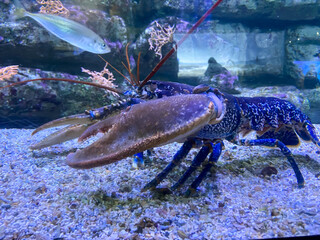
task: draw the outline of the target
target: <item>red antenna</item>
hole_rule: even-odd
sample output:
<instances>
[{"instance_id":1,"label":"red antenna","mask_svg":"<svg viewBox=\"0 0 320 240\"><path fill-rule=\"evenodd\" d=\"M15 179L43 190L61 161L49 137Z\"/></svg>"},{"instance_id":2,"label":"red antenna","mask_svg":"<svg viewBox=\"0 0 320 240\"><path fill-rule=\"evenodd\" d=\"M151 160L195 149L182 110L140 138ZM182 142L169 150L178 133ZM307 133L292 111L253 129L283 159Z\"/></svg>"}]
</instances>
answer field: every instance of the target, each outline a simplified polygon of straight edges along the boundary
<instances>
[{"instance_id":1,"label":"red antenna","mask_svg":"<svg viewBox=\"0 0 320 240\"><path fill-rule=\"evenodd\" d=\"M6 88L12 87L18 85L19 85L30 82L37 81L60 81L76 83L93 86L100 88L103 88L109 91L115 92L115 93L119 94L123 94L122 92L116 89L99 84L91 82L87 82L75 80L69 79L50 78L40 78L38 79L32 79L18 82L7 85L3 87L0 87L0 90Z\"/></svg>"},{"instance_id":2,"label":"red antenna","mask_svg":"<svg viewBox=\"0 0 320 240\"><path fill-rule=\"evenodd\" d=\"M201 18L197 21L174 47L166 54L164 58L161 59L161 60L154 68L150 73L142 82L139 87L140 90L147 82L147 81L151 79L154 75L166 61L178 48L193 31L204 21L207 17L222 1L223 0L218 0Z\"/></svg>"}]
</instances>

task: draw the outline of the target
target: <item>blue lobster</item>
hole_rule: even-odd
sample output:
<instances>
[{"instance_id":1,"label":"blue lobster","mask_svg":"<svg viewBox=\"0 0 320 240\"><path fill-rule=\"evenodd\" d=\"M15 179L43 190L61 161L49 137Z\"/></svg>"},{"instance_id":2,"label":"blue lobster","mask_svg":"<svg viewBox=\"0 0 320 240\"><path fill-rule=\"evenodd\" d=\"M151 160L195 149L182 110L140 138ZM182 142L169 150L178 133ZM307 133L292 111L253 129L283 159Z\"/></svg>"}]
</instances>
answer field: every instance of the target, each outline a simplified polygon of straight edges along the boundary
<instances>
[{"instance_id":1,"label":"blue lobster","mask_svg":"<svg viewBox=\"0 0 320 240\"><path fill-rule=\"evenodd\" d=\"M288 147L299 145L301 139L308 142L312 142L320 148L320 142L315 129L309 118L291 103L287 101L271 97L236 97L205 85L194 87L189 85L169 82L151 81L138 93L129 92L130 97L116 104L89 111L83 114L58 119L43 125L34 131L35 133L46 128L60 125L71 124L71 125L49 136L30 148L38 149L62 142L77 137L82 141L100 132L106 133L101 138L89 146L74 153L69 154L66 161L69 166L76 168L91 168L112 163L133 155L137 158L142 158L142 152L151 148L174 142L183 142L183 144L166 168L141 190L154 189L167 176L170 171L182 161L193 147L202 147L183 176L169 190L174 190L181 186L209 155L208 162L186 192L187 196L195 191L210 169L220 157L223 147L223 139L239 145L275 147L279 148L288 160L295 173L299 187L304 187L304 179L294 158ZM250 140L242 139L238 136L245 136L252 131L256 131L257 139Z\"/></svg>"}]
</instances>

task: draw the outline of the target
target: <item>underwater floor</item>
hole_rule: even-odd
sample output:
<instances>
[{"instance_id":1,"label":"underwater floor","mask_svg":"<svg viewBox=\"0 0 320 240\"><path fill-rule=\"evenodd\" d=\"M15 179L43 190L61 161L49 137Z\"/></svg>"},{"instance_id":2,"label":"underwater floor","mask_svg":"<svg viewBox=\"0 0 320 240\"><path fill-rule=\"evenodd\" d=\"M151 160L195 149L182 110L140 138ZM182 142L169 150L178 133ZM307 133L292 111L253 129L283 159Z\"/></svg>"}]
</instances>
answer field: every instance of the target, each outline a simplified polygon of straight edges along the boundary
<instances>
[{"instance_id":1,"label":"underwater floor","mask_svg":"<svg viewBox=\"0 0 320 240\"><path fill-rule=\"evenodd\" d=\"M75 150L78 145L76 140L38 151L31 151L28 147L54 130L47 130L31 136L32 130L2 129L0 133L0 211L0 239L175 239L238 239L263 238L320 234L320 157L319 150L313 143L303 144L297 149L292 150L307 183L303 189L298 189L295 176L285 157L278 150L259 147L240 147L227 143L223 155L215 169L200 186L196 196L188 198L183 197L183 193L193 178L179 190L170 195L163 195L153 192L140 192L144 185L166 166L180 144L172 144L154 149L155 153L146 163L144 169L132 170L130 158L107 166L86 170L78 170L68 167L64 161L68 153ZM187 159L178 167L169 176L160 186L168 187L175 183L189 165L197 150L193 150ZM261 170L272 165L279 173L268 178L261 177ZM316 125L319 133L320 125Z\"/></svg>"}]
</instances>

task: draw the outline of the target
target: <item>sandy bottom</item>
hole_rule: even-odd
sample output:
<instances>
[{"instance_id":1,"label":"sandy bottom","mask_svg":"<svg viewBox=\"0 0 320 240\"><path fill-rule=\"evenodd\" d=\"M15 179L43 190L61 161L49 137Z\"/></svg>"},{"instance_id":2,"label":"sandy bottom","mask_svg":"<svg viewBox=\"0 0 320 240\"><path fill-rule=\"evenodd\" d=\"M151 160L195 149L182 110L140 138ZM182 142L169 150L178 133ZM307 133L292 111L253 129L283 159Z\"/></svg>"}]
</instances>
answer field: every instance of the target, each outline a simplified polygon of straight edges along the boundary
<instances>
[{"instance_id":1,"label":"sandy bottom","mask_svg":"<svg viewBox=\"0 0 320 240\"><path fill-rule=\"evenodd\" d=\"M293 171L285 158L278 149L270 149L259 147L241 147L226 143L226 147L217 165L202 183L194 197L185 198L183 194L199 170L181 188L172 194L164 195L158 192L140 192L144 185L154 178L168 163L181 144L172 144L154 149L154 154L147 159L144 167L137 170L131 169L132 162L130 158L102 167L86 170L78 170L68 167L64 161L68 153L73 152L79 145L76 141L72 141L33 152L28 147L49 134L53 130L47 130L31 137L31 130L6 129L0 131L0 239L165 239L241 239L295 236L320 234L320 150L312 143L303 144L292 151L306 181L305 187L299 190ZM176 182L190 164L197 151L195 148L186 158L158 187L169 187ZM262 177L261 172L264 168L273 166L278 173L269 177Z\"/></svg>"}]
</instances>

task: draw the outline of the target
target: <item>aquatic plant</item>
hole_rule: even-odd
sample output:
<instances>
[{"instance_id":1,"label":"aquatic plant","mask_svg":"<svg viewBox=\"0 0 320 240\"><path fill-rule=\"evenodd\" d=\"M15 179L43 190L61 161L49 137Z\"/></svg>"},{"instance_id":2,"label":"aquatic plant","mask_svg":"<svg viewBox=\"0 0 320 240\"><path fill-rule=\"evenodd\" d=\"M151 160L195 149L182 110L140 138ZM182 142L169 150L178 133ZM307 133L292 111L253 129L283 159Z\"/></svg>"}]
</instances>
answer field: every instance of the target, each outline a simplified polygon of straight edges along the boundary
<instances>
[{"instance_id":1,"label":"aquatic plant","mask_svg":"<svg viewBox=\"0 0 320 240\"><path fill-rule=\"evenodd\" d=\"M1 68L0 69L0 80L9 80L10 78L18 73L18 67L20 66L16 65L11 65L13 66L9 66Z\"/></svg>"},{"instance_id":2,"label":"aquatic plant","mask_svg":"<svg viewBox=\"0 0 320 240\"><path fill-rule=\"evenodd\" d=\"M47 14L60 15L65 16L69 16L70 13L68 9L64 7L60 0L37 0L38 3L42 5L39 11L39 13Z\"/></svg>"},{"instance_id":3,"label":"aquatic plant","mask_svg":"<svg viewBox=\"0 0 320 240\"><path fill-rule=\"evenodd\" d=\"M113 82L115 79L113 74L108 68L107 70L108 63L106 63L106 64L102 71L99 72L95 71L91 71L82 67L81 70L86 73L92 76L89 78L94 82L102 85L107 86L111 88L115 88L118 86L113 83ZM107 90L107 92L111 93L115 96L119 96L119 94L112 91ZM104 77L104 75L107 75L107 78Z\"/></svg>"},{"instance_id":4,"label":"aquatic plant","mask_svg":"<svg viewBox=\"0 0 320 240\"><path fill-rule=\"evenodd\" d=\"M161 60L162 56L161 49L165 44L173 41L173 35L175 31L175 27L173 26L167 25L169 26L161 26L156 20L155 22L155 26L154 26L151 28L150 37L148 40L150 46L149 50L154 50L155 54L159 56Z\"/></svg>"}]
</instances>

